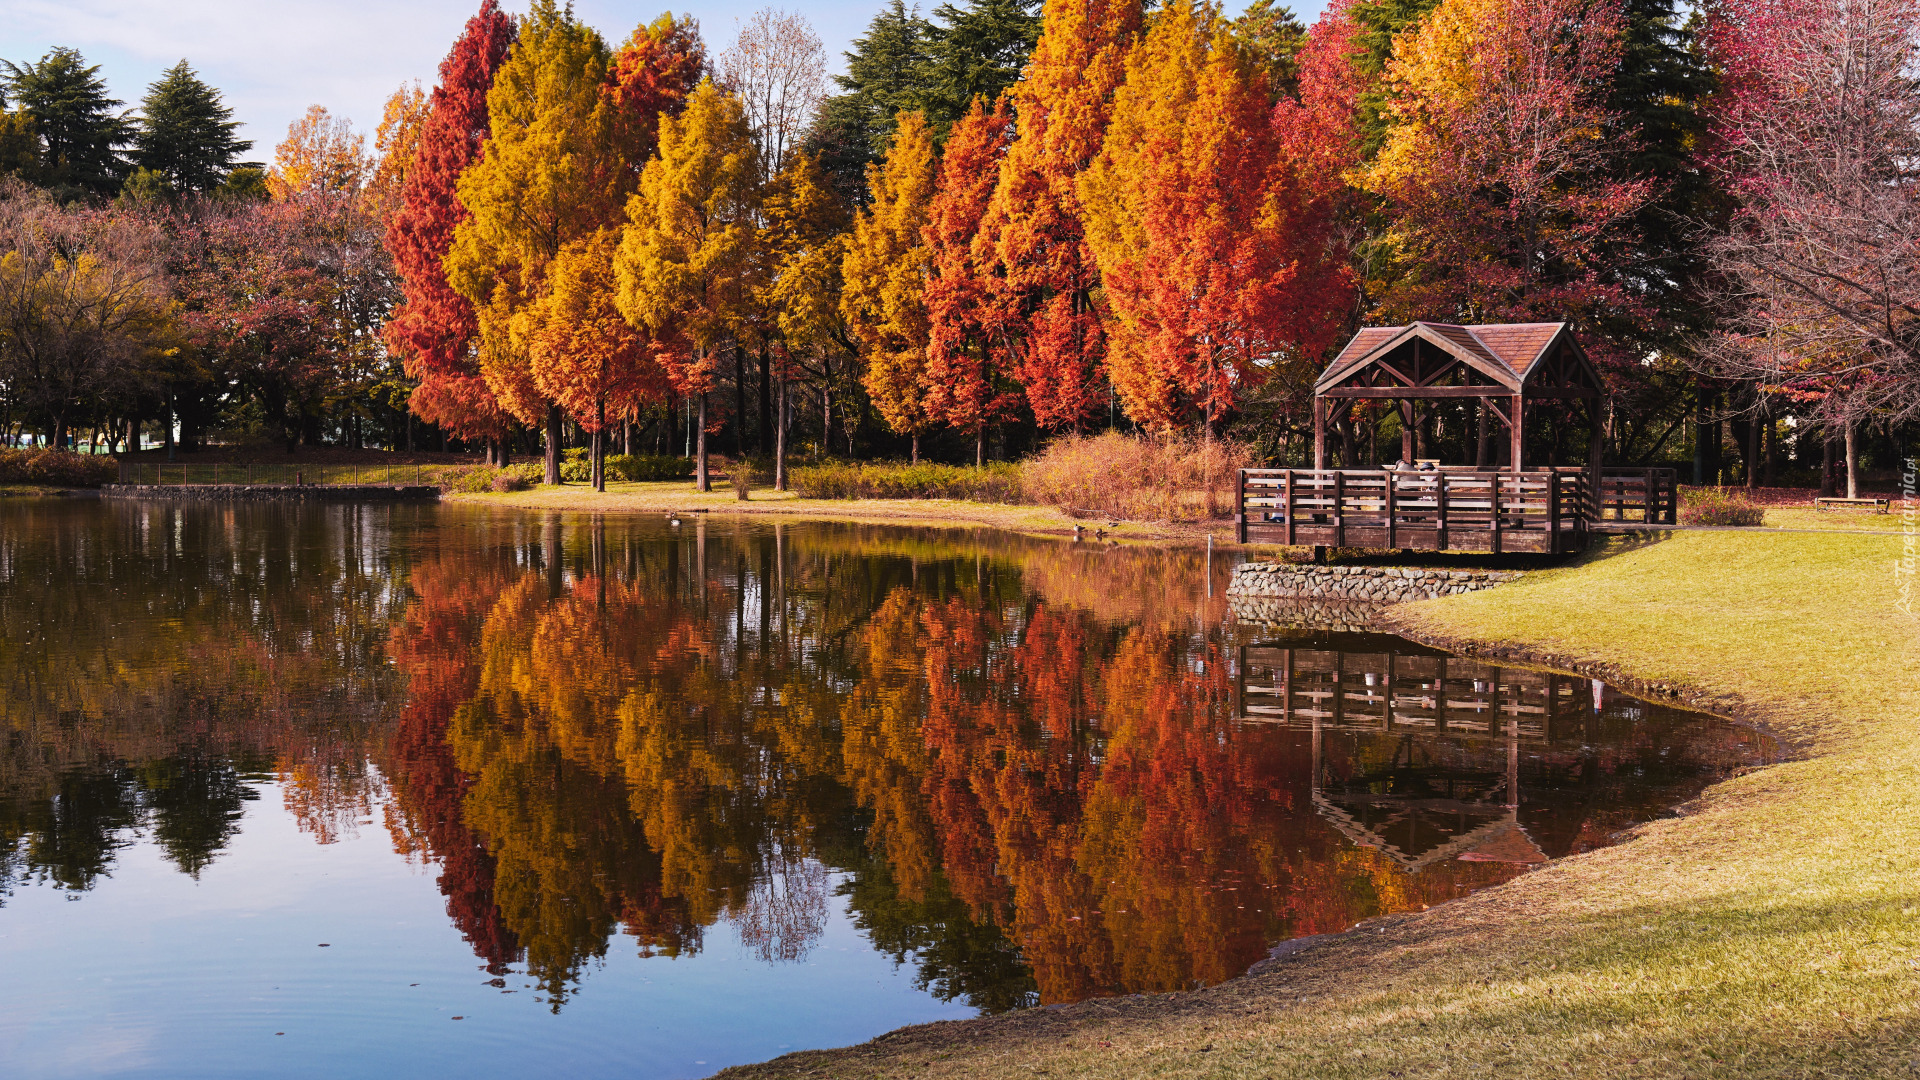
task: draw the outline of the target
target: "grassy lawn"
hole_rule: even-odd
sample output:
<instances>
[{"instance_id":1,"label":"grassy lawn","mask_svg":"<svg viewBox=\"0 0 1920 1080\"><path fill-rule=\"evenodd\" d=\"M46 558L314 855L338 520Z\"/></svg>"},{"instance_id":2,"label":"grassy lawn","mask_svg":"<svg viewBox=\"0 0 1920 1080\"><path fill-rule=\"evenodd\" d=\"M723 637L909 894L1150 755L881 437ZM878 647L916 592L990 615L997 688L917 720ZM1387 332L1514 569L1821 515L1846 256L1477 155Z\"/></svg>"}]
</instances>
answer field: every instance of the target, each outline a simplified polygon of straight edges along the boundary
<instances>
[{"instance_id":1,"label":"grassy lawn","mask_svg":"<svg viewBox=\"0 0 1920 1080\"><path fill-rule=\"evenodd\" d=\"M1796 507L1767 507L1765 523L1767 527L1798 529L1841 530L1901 530L1904 524L1899 502L1895 502L1890 512L1885 513L1857 510L1820 510Z\"/></svg>"},{"instance_id":2,"label":"grassy lawn","mask_svg":"<svg viewBox=\"0 0 1920 1080\"><path fill-rule=\"evenodd\" d=\"M1425 911L1387 918L1292 956L1262 974L1189 994L1114 999L982 1020L910 1028L848 1050L797 1054L727 1076L1102 1077L1920 1077L1920 625L1896 608L1897 536L1685 532L1623 546L1577 565L1538 572L1511 586L1401 609L1409 631L1436 640L1471 640L1673 687L1766 723L1786 744L1793 760L1716 785L1681 816L1648 824L1622 845L1550 864L1507 885Z\"/></svg>"},{"instance_id":3,"label":"grassy lawn","mask_svg":"<svg viewBox=\"0 0 1920 1080\"><path fill-rule=\"evenodd\" d=\"M1205 538L1208 528L1198 524L1121 522L1111 528L1106 521L1077 521L1051 507L936 499L877 499L855 500L811 499L769 488L753 490L743 503L725 482L715 482L713 492L697 493L688 481L611 482L603 494L582 483L504 493L449 494L446 500L533 509L590 512L695 512L798 516L885 523L905 523L957 527L994 527L1018 532L1047 535L1070 534L1076 524L1084 526L1089 535L1097 528L1117 540ZM1230 522L1217 522L1210 528L1218 540L1229 540L1234 533Z\"/></svg>"}]
</instances>

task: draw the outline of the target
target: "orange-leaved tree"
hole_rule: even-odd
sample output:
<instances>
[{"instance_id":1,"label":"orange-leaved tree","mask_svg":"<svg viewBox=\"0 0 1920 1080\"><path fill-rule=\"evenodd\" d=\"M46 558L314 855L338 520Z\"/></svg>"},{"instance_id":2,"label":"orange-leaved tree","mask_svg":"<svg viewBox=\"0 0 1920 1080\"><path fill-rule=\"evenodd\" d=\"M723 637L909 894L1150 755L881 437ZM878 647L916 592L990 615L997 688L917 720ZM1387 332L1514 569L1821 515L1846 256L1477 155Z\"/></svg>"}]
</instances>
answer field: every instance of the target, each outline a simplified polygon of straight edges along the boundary
<instances>
[{"instance_id":1,"label":"orange-leaved tree","mask_svg":"<svg viewBox=\"0 0 1920 1080\"><path fill-rule=\"evenodd\" d=\"M679 117L661 117L658 156L648 163L627 209L628 220L616 261L619 309L629 322L670 346L662 355L674 389L698 402L696 483L700 491L709 491L706 402L724 349L738 346L734 337L754 288L755 215L759 196L755 150L741 103L709 81L703 81L690 97Z\"/></svg>"},{"instance_id":2,"label":"orange-leaved tree","mask_svg":"<svg viewBox=\"0 0 1920 1080\"><path fill-rule=\"evenodd\" d=\"M867 177L872 197L871 207L857 216L844 260L841 308L852 336L859 342L867 365L862 379L874 404L893 431L912 437L912 459L917 463L919 435L930 423L924 404L924 376L929 328L923 292L929 254L922 236L934 187L936 166L934 145L924 115L916 111L899 115L885 161L868 166Z\"/></svg>"},{"instance_id":3,"label":"orange-leaved tree","mask_svg":"<svg viewBox=\"0 0 1920 1080\"><path fill-rule=\"evenodd\" d=\"M508 410L527 424L546 423L546 482L558 485L562 408L539 388L533 376L531 340L539 332L550 264L568 243L587 237L607 220L616 192L604 164L610 126L602 92L610 52L599 35L551 0L536 0L505 63L497 71L487 100L492 133L481 157L460 176L456 193L471 216L458 225L443 264L452 287L474 305L478 316L479 364L488 385Z\"/></svg>"},{"instance_id":4,"label":"orange-leaved tree","mask_svg":"<svg viewBox=\"0 0 1920 1080\"><path fill-rule=\"evenodd\" d=\"M365 135L354 132L349 118L332 116L325 106L310 105L302 117L289 125L287 137L275 147L275 160L267 175L267 186L274 200L284 200L308 191L358 192L371 174L373 164L367 153Z\"/></svg>"},{"instance_id":5,"label":"orange-leaved tree","mask_svg":"<svg viewBox=\"0 0 1920 1080\"><path fill-rule=\"evenodd\" d=\"M1018 133L1002 163L996 188L976 242L995 284L989 331L1008 342L1014 359L1013 369L1036 419L1045 428L1073 427L1092 413L1100 397L1105 341L1093 299L1099 276L1085 243L1076 178L1099 150L1113 93L1122 81L1125 58L1142 21L1141 0L1066 0L1046 6L1042 35L1012 98Z\"/></svg>"},{"instance_id":6,"label":"orange-leaved tree","mask_svg":"<svg viewBox=\"0 0 1920 1080\"><path fill-rule=\"evenodd\" d=\"M1317 357L1341 329L1352 292L1351 274L1331 234L1332 203L1310 195L1338 185L1338 177L1302 177L1282 159L1271 121L1265 77L1241 54L1215 10L1190 0L1173 0L1128 58L1126 83L1117 91L1101 154L1079 178L1089 246L1096 258L1110 309L1108 372L1130 418L1148 429L1167 432L1199 416L1210 431L1236 403L1237 391L1262 379L1268 367L1290 355Z\"/></svg>"},{"instance_id":7,"label":"orange-leaved tree","mask_svg":"<svg viewBox=\"0 0 1920 1080\"><path fill-rule=\"evenodd\" d=\"M987 426L1009 414L1020 398L1009 389L1009 350L989 332L988 308L992 303L993 282L985 275L974 242L989 204L1014 121L1004 94L989 111L984 97L978 97L949 133L923 235L928 251L928 277L923 290L929 323L924 405L929 417L975 434L976 465L984 465Z\"/></svg>"}]
</instances>

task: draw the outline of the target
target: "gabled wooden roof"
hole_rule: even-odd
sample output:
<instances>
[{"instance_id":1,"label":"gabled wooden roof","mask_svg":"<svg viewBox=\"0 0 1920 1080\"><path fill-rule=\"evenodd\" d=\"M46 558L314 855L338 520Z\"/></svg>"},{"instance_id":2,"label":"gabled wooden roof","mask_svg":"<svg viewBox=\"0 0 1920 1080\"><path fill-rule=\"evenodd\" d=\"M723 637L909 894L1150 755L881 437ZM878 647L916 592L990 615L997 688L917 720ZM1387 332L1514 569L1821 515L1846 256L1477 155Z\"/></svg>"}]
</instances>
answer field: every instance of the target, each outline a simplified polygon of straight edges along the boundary
<instances>
[{"instance_id":1,"label":"gabled wooden roof","mask_svg":"<svg viewBox=\"0 0 1920 1080\"><path fill-rule=\"evenodd\" d=\"M1510 392L1520 392L1541 367L1541 361L1554 354L1562 344L1570 346L1582 366L1592 370L1565 322L1461 325L1421 321L1398 327L1370 327L1359 330L1316 382L1315 393L1326 391L1416 339L1431 343Z\"/></svg>"}]
</instances>

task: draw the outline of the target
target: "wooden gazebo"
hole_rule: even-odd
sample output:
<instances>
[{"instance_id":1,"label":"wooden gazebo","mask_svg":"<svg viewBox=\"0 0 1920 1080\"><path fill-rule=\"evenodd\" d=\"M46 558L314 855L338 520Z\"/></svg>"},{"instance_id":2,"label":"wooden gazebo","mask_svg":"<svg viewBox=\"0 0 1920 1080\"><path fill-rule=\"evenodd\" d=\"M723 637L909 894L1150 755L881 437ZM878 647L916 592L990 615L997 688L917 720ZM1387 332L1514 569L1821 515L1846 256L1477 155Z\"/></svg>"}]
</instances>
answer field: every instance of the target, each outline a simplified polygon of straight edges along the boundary
<instances>
[{"instance_id":1,"label":"wooden gazebo","mask_svg":"<svg viewBox=\"0 0 1920 1080\"><path fill-rule=\"evenodd\" d=\"M1560 553L1583 549L1606 509L1623 519L1672 522L1672 470L1603 470L1602 380L1566 323L1463 325L1417 322L1406 326L1362 328L1314 383L1314 468L1310 469L1254 469L1240 473L1240 542L1396 549ZM1388 400L1398 405L1402 431L1401 461L1393 468L1329 468L1328 434L1360 401ZM1498 424L1501 462L1454 465L1419 460L1419 434L1441 402L1477 401L1482 425ZM1587 435L1584 466L1526 466L1526 424L1549 404L1571 404Z\"/></svg>"}]
</instances>

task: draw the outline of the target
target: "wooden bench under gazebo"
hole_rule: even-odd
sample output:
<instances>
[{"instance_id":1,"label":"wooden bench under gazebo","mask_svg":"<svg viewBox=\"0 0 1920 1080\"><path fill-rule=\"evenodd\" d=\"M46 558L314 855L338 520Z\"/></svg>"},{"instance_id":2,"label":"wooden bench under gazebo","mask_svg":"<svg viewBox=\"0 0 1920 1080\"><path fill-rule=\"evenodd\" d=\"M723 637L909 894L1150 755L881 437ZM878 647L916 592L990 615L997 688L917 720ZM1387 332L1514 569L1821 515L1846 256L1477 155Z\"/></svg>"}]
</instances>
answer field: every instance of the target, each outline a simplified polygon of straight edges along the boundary
<instances>
[{"instance_id":1,"label":"wooden bench under gazebo","mask_svg":"<svg viewBox=\"0 0 1920 1080\"><path fill-rule=\"evenodd\" d=\"M1565 323L1466 325L1416 322L1407 326L1362 328L1314 384L1314 467L1310 469L1249 469L1239 472L1238 540L1250 543L1438 551L1563 553L1582 550L1607 512L1616 520L1671 524L1675 518L1675 475L1672 469L1604 469L1601 463L1603 390L1599 375ZM1393 401L1402 419L1401 461L1395 467L1329 467L1328 429L1348 418L1356 405L1368 401ZM1420 432L1439 409L1464 400L1477 404L1481 454L1486 457L1487 432L1497 423L1496 463L1461 466L1419 460ZM1526 466L1526 424L1549 410L1583 419L1588 439L1584 466Z\"/></svg>"}]
</instances>

